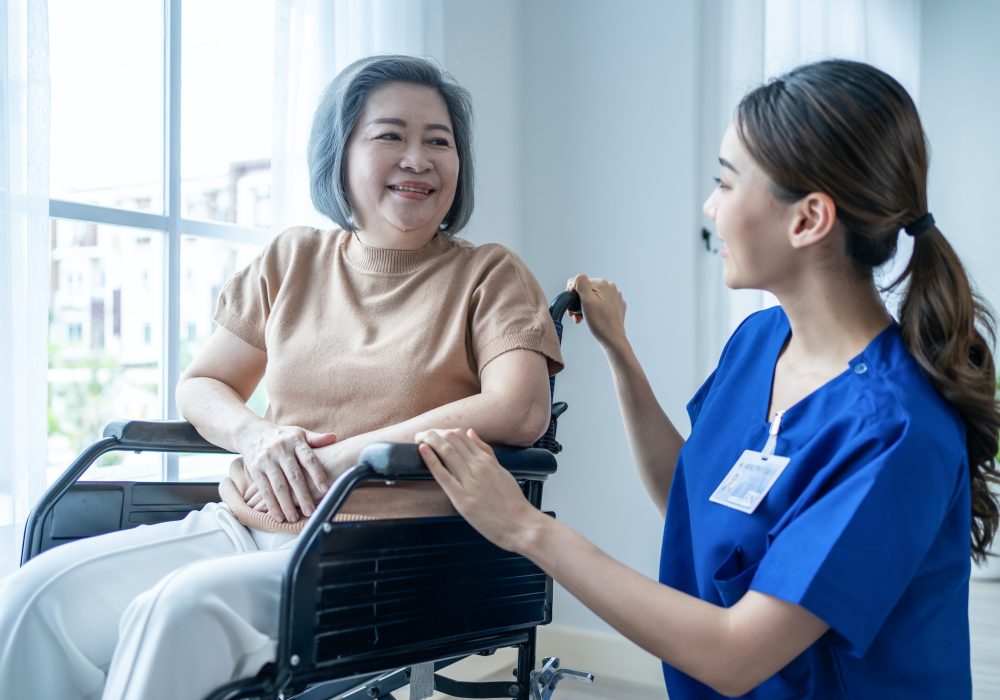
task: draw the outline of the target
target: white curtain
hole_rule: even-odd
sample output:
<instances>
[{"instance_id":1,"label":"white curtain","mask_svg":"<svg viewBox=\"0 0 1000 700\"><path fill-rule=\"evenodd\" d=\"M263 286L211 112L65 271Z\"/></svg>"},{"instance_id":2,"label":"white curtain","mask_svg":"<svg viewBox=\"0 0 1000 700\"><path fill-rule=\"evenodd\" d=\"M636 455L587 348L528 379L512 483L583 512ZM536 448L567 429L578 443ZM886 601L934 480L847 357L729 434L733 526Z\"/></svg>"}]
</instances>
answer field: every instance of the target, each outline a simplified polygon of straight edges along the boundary
<instances>
[{"instance_id":1,"label":"white curtain","mask_svg":"<svg viewBox=\"0 0 1000 700\"><path fill-rule=\"evenodd\" d=\"M273 226L278 230L295 225L329 226L330 222L315 211L311 204L305 151L314 110L323 90L339 71L356 59L372 54L397 53L432 57L443 61L443 41L442 0L277 0L273 135L272 186Z\"/></svg>"},{"instance_id":2,"label":"white curtain","mask_svg":"<svg viewBox=\"0 0 1000 700\"><path fill-rule=\"evenodd\" d=\"M721 89L732 98L723 103L725 124L729 121L737 101L746 89L807 62L834 57L865 61L885 70L902 83L916 101L919 83L921 20L921 0L757 0L747 3L730 0L723 20L728 25L731 36L741 38L726 47L731 73L722 77L726 82ZM771 295L759 291L740 290L727 293L723 304L729 311L715 316L726 320L727 327L722 335L727 337L748 314L777 302ZM897 261L906 261L909 256L910 240L901 240ZM883 272L883 279L892 279L905 263L898 262ZM756 80L748 81L753 71L757 71ZM748 12L755 13L757 17L747 17Z\"/></svg>"},{"instance_id":3,"label":"white curtain","mask_svg":"<svg viewBox=\"0 0 1000 700\"><path fill-rule=\"evenodd\" d=\"M46 0L0 0L0 577L18 566L24 522L30 509L45 488L46 444L46 389L48 294L49 286L48 233L49 103L47 5Z\"/></svg>"},{"instance_id":4,"label":"white curtain","mask_svg":"<svg viewBox=\"0 0 1000 700\"><path fill-rule=\"evenodd\" d=\"M850 58L867 62L889 73L905 87L916 103L919 98L920 68L921 0L841 0L822 2L798 2L794 0L767 0L765 24L764 68L766 76L778 75L801 63L829 57ZM892 282L903 271L912 251L912 240L907 236L900 236L897 255L877 276L880 283ZM887 302L891 311L895 312L898 299L889 298Z\"/></svg>"},{"instance_id":5,"label":"white curtain","mask_svg":"<svg viewBox=\"0 0 1000 700\"><path fill-rule=\"evenodd\" d=\"M916 100L919 84L921 17L920 0L834 0L803 2L796 0L767 0L765 5L764 70L767 77L782 73L802 63L830 57L849 58L868 62L891 74L904 85Z\"/></svg>"}]
</instances>

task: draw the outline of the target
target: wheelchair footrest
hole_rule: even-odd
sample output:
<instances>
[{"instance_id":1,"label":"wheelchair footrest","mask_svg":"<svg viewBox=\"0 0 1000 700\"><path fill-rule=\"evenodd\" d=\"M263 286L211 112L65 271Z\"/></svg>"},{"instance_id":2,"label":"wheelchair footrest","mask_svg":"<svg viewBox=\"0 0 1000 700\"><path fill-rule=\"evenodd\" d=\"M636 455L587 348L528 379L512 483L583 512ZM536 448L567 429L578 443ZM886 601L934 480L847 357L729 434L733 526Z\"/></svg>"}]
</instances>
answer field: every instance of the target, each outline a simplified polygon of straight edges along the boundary
<instances>
[{"instance_id":1,"label":"wheelchair footrest","mask_svg":"<svg viewBox=\"0 0 1000 700\"><path fill-rule=\"evenodd\" d=\"M531 691L530 700L550 700L558 683L564 678L568 678L593 684L595 678L594 674L568 669L559 668L560 660L556 657L545 657L540 670L531 672L530 676L531 682Z\"/></svg>"},{"instance_id":2,"label":"wheelchair footrest","mask_svg":"<svg viewBox=\"0 0 1000 700\"><path fill-rule=\"evenodd\" d=\"M458 681L436 674L434 674L434 688L448 696L459 698L518 698L521 694L521 686L514 682L480 682Z\"/></svg>"}]
</instances>

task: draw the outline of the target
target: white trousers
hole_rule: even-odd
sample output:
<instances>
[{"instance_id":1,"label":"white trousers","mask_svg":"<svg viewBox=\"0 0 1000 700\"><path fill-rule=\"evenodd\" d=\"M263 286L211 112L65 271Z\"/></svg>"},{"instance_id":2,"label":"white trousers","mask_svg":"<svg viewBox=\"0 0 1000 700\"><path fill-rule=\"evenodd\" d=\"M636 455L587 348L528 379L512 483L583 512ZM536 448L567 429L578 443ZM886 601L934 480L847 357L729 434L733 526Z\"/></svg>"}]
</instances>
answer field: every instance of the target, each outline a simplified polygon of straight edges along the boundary
<instances>
[{"instance_id":1,"label":"white trousers","mask_svg":"<svg viewBox=\"0 0 1000 700\"><path fill-rule=\"evenodd\" d=\"M282 576L290 555L292 536L254 533L238 523L226 507L213 503L177 522L145 526L66 544L36 557L0 582L0 698L29 698L33 700L107 699L120 700L199 700L225 682L255 674L263 664L275 658Z\"/></svg>"}]
</instances>

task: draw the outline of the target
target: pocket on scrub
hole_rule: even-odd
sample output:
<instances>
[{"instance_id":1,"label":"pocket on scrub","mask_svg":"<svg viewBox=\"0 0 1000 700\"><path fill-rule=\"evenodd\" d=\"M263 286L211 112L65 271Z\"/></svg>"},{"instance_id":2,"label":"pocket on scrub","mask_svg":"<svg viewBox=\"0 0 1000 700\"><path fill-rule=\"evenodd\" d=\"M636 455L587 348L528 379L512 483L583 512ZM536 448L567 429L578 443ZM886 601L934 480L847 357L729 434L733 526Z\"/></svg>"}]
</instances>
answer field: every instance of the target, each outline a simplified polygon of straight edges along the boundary
<instances>
[{"instance_id":1,"label":"pocket on scrub","mask_svg":"<svg viewBox=\"0 0 1000 700\"><path fill-rule=\"evenodd\" d=\"M713 575L713 582L724 606L729 607L741 599L748 589L758 566L756 562L749 566L745 566L745 555L741 547L736 545Z\"/></svg>"}]
</instances>

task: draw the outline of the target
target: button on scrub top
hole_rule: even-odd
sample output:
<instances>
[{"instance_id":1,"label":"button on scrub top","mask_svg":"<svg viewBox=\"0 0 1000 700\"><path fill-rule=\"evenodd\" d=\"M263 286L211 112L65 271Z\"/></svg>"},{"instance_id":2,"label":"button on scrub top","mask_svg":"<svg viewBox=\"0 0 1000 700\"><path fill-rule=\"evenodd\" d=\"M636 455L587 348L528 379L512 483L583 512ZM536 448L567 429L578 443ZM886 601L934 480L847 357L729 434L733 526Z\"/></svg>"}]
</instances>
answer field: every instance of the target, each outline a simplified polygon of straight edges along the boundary
<instances>
[{"instance_id":1,"label":"button on scrub top","mask_svg":"<svg viewBox=\"0 0 1000 700\"><path fill-rule=\"evenodd\" d=\"M744 450L761 450L768 438L767 414L776 361L791 331L787 318L779 306L748 317L728 341L717 368L687 406L693 433L681 451L670 495L661 553L660 582L727 608L751 589L800 605L826 622L832 629L784 669L746 696L752 698L880 698L971 698L968 609L971 503L964 423L932 386L905 346L895 323L885 329L833 379L783 413L775 453L791 460L752 515L708 500ZM671 700L723 697L665 663L664 674Z\"/></svg>"}]
</instances>

